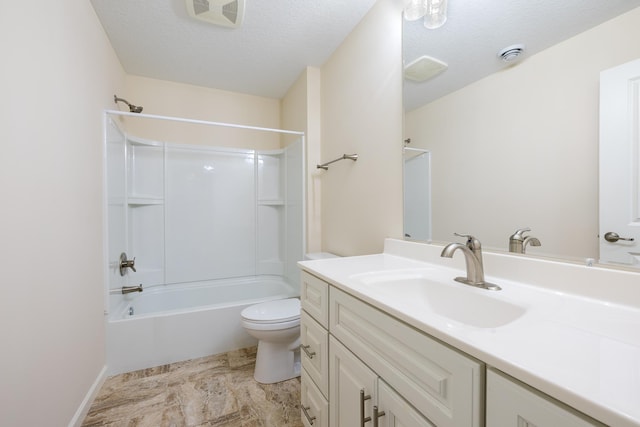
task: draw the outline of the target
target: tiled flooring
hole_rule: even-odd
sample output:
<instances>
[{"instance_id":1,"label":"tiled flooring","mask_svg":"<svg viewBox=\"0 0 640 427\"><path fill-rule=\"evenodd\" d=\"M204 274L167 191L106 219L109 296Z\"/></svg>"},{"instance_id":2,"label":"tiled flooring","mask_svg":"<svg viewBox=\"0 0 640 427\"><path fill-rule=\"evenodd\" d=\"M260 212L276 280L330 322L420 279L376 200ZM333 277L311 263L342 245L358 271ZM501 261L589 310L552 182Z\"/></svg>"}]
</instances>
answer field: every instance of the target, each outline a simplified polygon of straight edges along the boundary
<instances>
[{"instance_id":1,"label":"tiled flooring","mask_svg":"<svg viewBox=\"0 0 640 427\"><path fill-rule=\"evenodd\" d=\"M300 382L298 378L272 385L261 385L253 379L256 347L118 375L108 378L96 398L84 422L83 427L95 426L158 427L206 426L243 427L300 427Z\"/></svg>"}]
</instances>

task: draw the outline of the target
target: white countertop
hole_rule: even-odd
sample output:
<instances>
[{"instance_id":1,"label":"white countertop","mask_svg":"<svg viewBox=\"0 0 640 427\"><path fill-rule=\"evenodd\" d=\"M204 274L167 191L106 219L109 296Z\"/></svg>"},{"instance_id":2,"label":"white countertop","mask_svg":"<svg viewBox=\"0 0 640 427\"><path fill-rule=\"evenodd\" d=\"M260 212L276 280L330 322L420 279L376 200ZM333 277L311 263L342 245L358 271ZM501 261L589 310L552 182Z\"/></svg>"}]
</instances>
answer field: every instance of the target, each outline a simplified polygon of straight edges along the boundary
<instances>
[{"instance_id":1,"label":"white countertop","mask_svg":"<svg viewBox=\"0 0 640 427\"><path fill-rule=\"evenodd\" d=\"M533 275L542 282L542 286L519 282L492 274L490 266L508 272L511 261L509 256L485 254L486 280L501 285L502 291L488 291L454 282L453 277L466 275L460 267L464 261L439 258L440 246L423 245L414 253L410 242L388 241L383 254L300 262L303 269L384 311L604 423L614 426L640 426L640 307L627 296L640 294L640 274L584 267L556 262L513 257L520 276L527 275L525 266L537 270ZM450 285L464 290L463 295L477 293L526 308L526 312L514 321L498 327L483 327L471 326L440 315L426 304L396 291L374 290L356 276L374 272L398 273L415 271L451 278ZM593 298L600 292L606 293L609 287L612 298ZM546 269L554 275L554 279L542 280ZM586 291L581 294L574 291L581 287ZM563 283L553 283L561 275ZM462 258L462 254L456 254L454 258ZM593 287L604 287L603 292Z\"/></svg>"}]
</instances>

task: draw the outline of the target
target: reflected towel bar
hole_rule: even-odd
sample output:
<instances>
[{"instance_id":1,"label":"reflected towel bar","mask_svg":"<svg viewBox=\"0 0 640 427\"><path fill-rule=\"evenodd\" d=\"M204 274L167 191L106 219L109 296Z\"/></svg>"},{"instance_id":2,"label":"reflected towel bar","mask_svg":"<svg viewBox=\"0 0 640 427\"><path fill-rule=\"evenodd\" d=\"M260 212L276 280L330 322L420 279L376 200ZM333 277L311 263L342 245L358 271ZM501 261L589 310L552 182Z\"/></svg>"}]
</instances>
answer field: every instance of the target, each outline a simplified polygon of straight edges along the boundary
<instances>
[{"instance_id":1,"label":"reflected towel bar","mask_svg":"<svg viewBox=\"0 0 640 427\"><path fill-rule=\"evenodd\" d=\"M328 165L341 160L349 159L357 162L358 156L357 154L343 154L342 156L334 160L327 162L326 163L317 165L317 168L328 170Z\"/></svg>"}]
</instances>

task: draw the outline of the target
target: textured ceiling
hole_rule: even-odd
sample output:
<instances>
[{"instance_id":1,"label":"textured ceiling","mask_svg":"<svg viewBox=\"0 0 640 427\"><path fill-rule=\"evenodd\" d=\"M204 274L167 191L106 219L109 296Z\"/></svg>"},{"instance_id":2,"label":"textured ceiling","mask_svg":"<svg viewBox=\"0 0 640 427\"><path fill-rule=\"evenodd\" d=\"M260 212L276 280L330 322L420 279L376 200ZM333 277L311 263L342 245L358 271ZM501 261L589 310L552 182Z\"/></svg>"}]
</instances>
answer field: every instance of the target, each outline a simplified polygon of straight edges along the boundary
<instances>
[{"instance_id":1,"label":"textured ceiling","mask_svg":"<svg viewBox=\"0 0 640 427\"><path fill-rule=\"evenodd\" d=\"M183 0L90 0L126 72L130 74L280 99L306 66L321 66L374 4L376 0L247 0L244 21L239 29L231 29L212 25L189 17ZM438 30L426 30L420 21L404 23L404 58L407 63L422 55L430 55L449 64L448 70L431 80L419 84L405 81L405 107L409 110L442 96L501 69L505 66L497 57L498 50L515 43L526 44L526 55L531 55L640 5L640 0L449 0L448 22Z\"/></svg>"},{"instance_id":2,"label":"textured ceiling","mask_svg":"<svg viewBox=\"0 0 640 427\"><path fill-rule=\"evenodd\" d=\"M244 20L239 29L232 29L213 25L188 16L184 0L90 0L125 71L130 74L273 98L281 98L300 75L306 66L321 66L371 8L376 0L246 0Z\"/></svg>"},{"instance_id":3,"label":"textured ceiling","mask_svg":"<svg viewBox=\"0 0 640 427\"><path fill-rule=\"evenodd\" d=\"M640 6L640 0L448 0L448 19L444 26L435 30L424 29L421 21L404 22L404 33L403 56L406 65L424 54L448 63L448 69L431 80L421 83L405 81L404 92L404 102L406 110L411 110L463 87L481 78L505 68L506 64L498 58L498 52L507 46L523 43L526 47L523 59L595 26L620 14Z\"/></svg>"}]
</instances>

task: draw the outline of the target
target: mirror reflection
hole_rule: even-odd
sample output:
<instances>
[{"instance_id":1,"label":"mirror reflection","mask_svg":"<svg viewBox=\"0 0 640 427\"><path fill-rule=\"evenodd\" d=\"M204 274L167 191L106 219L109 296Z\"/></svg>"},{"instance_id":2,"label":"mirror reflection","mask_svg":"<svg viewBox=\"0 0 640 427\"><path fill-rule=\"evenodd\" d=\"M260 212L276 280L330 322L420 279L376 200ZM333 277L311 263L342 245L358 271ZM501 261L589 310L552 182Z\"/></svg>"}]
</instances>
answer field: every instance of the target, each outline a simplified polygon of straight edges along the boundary
<instances>
[{"instance_id":1,"label":"mirror reflection","mask_svg":"<svg viewBox=\"0 0 640 427\"><path fill-rule=\"evenodd\" d=\"M419 29L431 40L419 48L415 45L416 22L404 22L404 60L406 65L420 55L429 55L448 64L444 72L421 83L405 80L405 137L411 139L411 148L429 151L431 158L431 240L446 242L454 240L453 232L475 234L486 248L507 251L518 230L531 229L520 235L537 239L539 247L530 239L523 249L528 254L581 261L600 259L601 245L622 245L627 254L634 252L633 243L620 240L615 243L605 241L600 226L601 219L599 199L600 172L600 76L602 72L640 58L640 1L600 3L594 16L579 28L572 26L574 17L583 16L594 1L565 3L569 12L546 8L555 24L530 18L538 6L522 7L520 14L536 22L535 28L498 30L498 23L508 11L499 11L498 17L489 16L489 8L449 0L447 23L438 30ZM510 42L526 45L525 55L513 64L502 64L496 53ZM469 50L470 38L480 39L483 31L492 46L490 58L474 59L477 52ZM458 49L445 53L439 45L451 48L451 41L467 30L466 41L457 40ZM559 26L573 29L573 34L549 36ZM628 263L637 263L635 256L627 256ZM620 266L626 263L606 260Z\"/></svg>"},{"instance_id":2,"label":"mirror reflection","mask_svg":"<svg viewBox=\"0 0 640 427\"><path fill-rule=\"evenodd\" d=\"M404 237L408 239L420 241L427 241L431 239L431 200L430 177L430 154L427 150L404 147L403 154L403 174L404 192L403 196L404 204Z\"/></svg>"}]
</instances>

